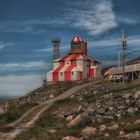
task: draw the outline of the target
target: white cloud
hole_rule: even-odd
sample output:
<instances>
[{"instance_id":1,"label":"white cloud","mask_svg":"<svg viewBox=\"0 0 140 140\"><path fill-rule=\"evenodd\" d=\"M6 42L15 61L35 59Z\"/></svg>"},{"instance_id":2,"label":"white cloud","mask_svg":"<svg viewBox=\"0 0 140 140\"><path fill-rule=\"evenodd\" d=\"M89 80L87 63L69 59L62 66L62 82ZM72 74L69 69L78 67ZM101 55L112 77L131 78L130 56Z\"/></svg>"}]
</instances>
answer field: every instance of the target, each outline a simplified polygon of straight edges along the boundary
<instances>
[{"instance_id":1,"label":"white cloud","mask_svg":"<svg viewBox=\"0 0 140 140\"><path fill-rule=\"evenodd\" d=\"M35 75L31 74L33 75L13 75L1 76L0 79L0 97L5 96L22 96L35 89L41 86L43 82L43 79L46 77L42 75Z\"/></svg>"},{"instance_id":2,"label":"white cloud","mask_svg":"<svg viewBox=\"0 0 140 140\"><path fill-rule=\"evenodd\" d=\"M46 69L47 70L50 65L50 63L47 63L43 61L36 61L34 62L19 63L12 63L4 64L0 64L0 71L12 71L25 70L23 71L29 70L29 71L33 70L37 70L41 69L39 70Z\"/></svg>"},{"instance_id":3,"label":"white cloud","mask_svg":"<svg viewBox=\"0 0 140 140\"><path fill-rule=\"evenodd\" d=\"M52 52L53 48L52 47L46 48L46 47L42 49L38 49L34 51L41 52ZM70 47L63 45L62 47L62 45L59 47L60 51L60 52L64 50L66 50L70 49Z\"/></svg>"},{"instance_id":4,"label":"white cloud","mask_svg":"<svg viewBox=\"0 0 140 140\"><path fill-rule=\"evenodd\" d=\"M136 19L132 17L131 19L131 17L123 16L118 16L117 19L118 22L125 24L133 24L131 25L139 23L139 20Z\"/></svg>"},{"instance_id":5,"label":"white cloud","mask_svg":"<svg viewBox=\"0 0 140 140\"><path fill-rule=\"evenodd\" d=\"M101 1L93 0L86 0L88 1L84 1L84 3L80 2L80 1L73 4L72 3L73 8L68 10L68 14L66 18L67 19L71 21L71 25L77 28L85 29L88 33L90 35L99 35L109 30L118 26L115 17L116 19L116 17L113 11L113 6L111 0L99 0Z\"/></svg>"},{"instance_id":6,"label":"white cloud","mask_svg":"<svg viewBox=\"0 0 140 140\"><path fill-rule=\"evenodd\" d=\"M4 48L12 45L14 43L4 42L0 42L0 49L4 49Z\"/></svg>"},{"instance_id":7,"label":"white cloud","mask_svg":"<svg viewBox=\"0 0 140 140\"><path fill-rule=\"evenodd\" d=\"M11 21L10 21L6 23L2 23L2 25L0 25L0 29L4 32L19 32L23 33L26 32L41 33L45 31L51 26L61 26L65 25L83 29L87 31L89 35L99 35L113 28L117 27L116 16L113 10L113 5L111 1L112 0L87 0L83 2L79 0L72 3L70 2L66 2L68 3L68 7L63 11L64 13L64 19L63 17L51 18L45 17L47 18L37 19L29 19L21 22Z\"/></svg>"},{"instance_id":8,"label":"white cloud","mask_svg":"<svg viewBox=\"0 0 140 140\"><path fill-rule=\"evenodd\" d=\"M99 40L92 41L88 41L88 45L89 47L93 47L98 49L102 49L104 47L109 47L120 46L121 48L121 36L117 35L119 36L114 37L114 38L112 37L106 38ZM140 36L132 35L134 36L130 36L126 37L127 43L127 47L130 48L136 49L140 48Z\"/></svg>"}]
</instances>

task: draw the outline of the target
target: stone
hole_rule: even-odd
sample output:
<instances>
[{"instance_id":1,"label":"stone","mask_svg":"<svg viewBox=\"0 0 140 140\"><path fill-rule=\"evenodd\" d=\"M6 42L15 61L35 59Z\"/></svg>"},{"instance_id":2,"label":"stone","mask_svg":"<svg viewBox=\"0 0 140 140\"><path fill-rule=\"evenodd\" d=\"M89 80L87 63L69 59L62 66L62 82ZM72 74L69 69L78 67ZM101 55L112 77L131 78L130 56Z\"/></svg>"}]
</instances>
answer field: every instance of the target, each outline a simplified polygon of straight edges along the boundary
<instances>
[{"instance_id":1,"label":"stone","mask_svg":"<svg viewBox=\"0 0 140 140\"><path fill-rule=\"evenodd\" d=\"M4 108L3 110L0 106L0 114L1 114L5 113Z\"/></svg>"},{"instance_id":2,"label":"stone","mask_svg":"<svg viewBox=\"0 0 140 140\"><path fill-rule=\"evenodd\" d=\"M107 126L106 128L106 125L102 124L103 125L100 125L99 129L101 132L106 130Z\"/></svg>"},{"instance_id":3,"label":"stone","mask_svg":"<svg viewBox=\"0 0 140 140\"><path fill-rule=\"evenodd\" d=\"M109 137L111 135L109 133L105 133L104 135L105 137Z\"/></svg>"},{"instance_id":4,"label":"stone","mask_svg":"<svg viewBox=\"0 0 140 140\"><path fill-rule=\"evenodd\" d=\"M122 129L119 133L119 136L125 135L125 133Z\"/></svg>"},{"instance_id":5,"label":"stone","mask_svg":"<svg viewBox=\"0 0 140 140\"><path fill-rule=\"evenodd\" d=\"M109 106L111 107L107 108L111 111L113 111L114 107L113 109L113 106Z\"/></svg>"},{"instance_id":6,"label":"stone","mask_svg":"<svg viewBox=\"0 0 140 140\"><path fill-rule=\"evenodd\" d=\"M49 99L55 98L53 97L55 96L51 94L50 96L49 94Z\"/></svg>"},{"instance_id":7,"label":"stone","mask_svg":"<svg viewBox=\"0 0 140 140\"><path fill-rule=\"evenodd\" d=\"M57 117L59 119L64 120L65 118L63 114L58 114Z\"/></svg>"},{"instance_id":8,"label":"stone","mask_svg":"<svg viewBox=\"0 0 140 140\"><path fill-rule=\"evenodd\" d=\"M130 95L130 93L126 93L122 96L126 99L129 99Z\"/></svg>"},{"instance_id":9,"label":"stone","mask_svg":"<svg viewBox=\"0 0 140 140\"><path fill-rule=\"evenodd\" d=\"M101 124L102 120L101 118L97 118L96 120L99 124L100 122Z\"/></svg>"},{"instance_id":10,"label":"stone","mask_svg":"<svg viewBox=\"0 0 140 140\"><path fill-rule=\"evenodd\" d=\"M80 97L79 100L80 101L82 101L84 99Z\"/></svg>"},{"instance_id":11,"label":"stone","mask_svg":"<svg viewBox=\"0 0 140 140\"><path fill-rule=\"evenodd\" d=\"M126 123L127 126L130 126L130 123Z\"/></svg>"},{"instance_id":12,"label":"stone","mask_svg":"<svg viewBox=\"0 0 140 140\"><path fill-rule=\"evenodd\" d=\"M103 115L106 111L106 109L102 107L103 108L99 108L97 111L98 114Z\"/></svg>"},{"instance_id":13,"label":"stone","mask_svg":"<svg viewBox=\"0 0 140 140\"><path fill-rule=\"evenodd\" d=\"M119 136L122 138L126 138L130 140L139 140L140 138L140 136L139 131L135 131L134 133L130 133L125 135Z\"/></svg>"},{"instance_id":14,"label":"stone","mask_svg":"<svg viewBox=\"0 0 140 140\"><path fill-rule=\"evenodd\" d=\"M58 132L54 129L49 130L50 133L54 133Z\"/></svg>"},{"instance_id":15,"label":"stone","mask_svg":"<svg viewBox=\"0 0 140 140\"><path fill-rule=\"evenodd\" d=\"M134 124L140 124L140 119L139 119L135 121Z\"/></svg>"},{"instance_id":16,"label":"stone","mask_svg":"<svg viewBox=\"0 0 140 140\"><path fill-rule=\"evenodd\" d=\"M74 97L74 95L72 95L71 94L70 99L73 99Z\"/></svg>"},{"instance_id":17,"label":"stone","mask_svg":"<svg viewBox=\"0 0 140 140\"><path fill-rule=\"evenodd\" d=\"M79 138L72 136L67 136L61 139L62 140L81 140Z\"/></svg>"},{"instance_id":18,"label":"stone","mask_svg":"<svg viewBox=\"0 0 140 140\"><path fill-rule=\"evenodd\" d=\"M82 108L82 106L78 106L78 107L77 111L80 112Z\"/></svg>"},{"instance_id":19,"label":"stone","mask_svg":"<svg viewBox=\"0 0 140 140\"><path fill-rule=\"evenodd\" d=\"M140 97L140 91L138 91L134 93L134 98L137 99Z\"/></svg>"},{"instance_id":20,"label":"stone","mask_svg":"<svg viewBox=\"0 0 140 140\"><path fill-rule=\"evenodd\" d=\"M96 90L92 92L94 93L92 94L97 94L98 91Z\"/></svg>"},{"instance_id":21,"label":"stone","mask_svg":"<svg viewBox=\"0 0 140 140\"><path fill-rule=\"evenodd\" d=\"M32 138L30 139L32 140L38 140L38 139L34 137Z\"/></svg>"},{"instance_id":22,"label":"stone","mask_svg":"<svg viewBox=\"0 0 140 140\"><path fill-rule=\"evenodd\" d=\"M88 127L84 128L81 132L81 136L82 135L84 139L88 139L90 136L94 136L96 134L97 130L96 128L92 127Z\"/></svg>"},{"instance_id":23,"label":"stone","mask_svg":"<svg viewBox=\"0 0 140 140\"><path fill-rule=\"evenodd\" d=\"M66 121L69 122L73 119L73 116L71 115L67 117L66 116Z\"/></svg>"},{"instance_id":24,"label":"stone","mask_svg":"<svg viewBox=\"0 0 140 140\"><path fill-rule=\"evenodd\" d=\"M70 128L74 127L78 125L79 125L82 120L82 119L81 115L79 115L77 116L67 124L67 127Z\"/></svg>"},{"instance_id":25,"label":"stone","mask_svg":"<svg viewBox=\"0 0 140 140\"><path fill-rule=\"evenodd\" d=\"M130 115L134 115L135 111L134 107L129 107L127 110L128 114Z\"/></svg>"},{"instance_id":26,"label":"stone","mask_svg":"<svg viewBox=\"0 0 140 140\"><path fill-rule=\"evenodd\" d=\"M94 115L95 110L94 109L93 107L88 107L86 111L87 111L88 115Z\"/></svg>"},{"instance_id":27,"label":"stone","mask_svg":"<svg viewBox=\"0 0 140 140\"><path fill-rule=\"evenodd\" d=\"M119 126L118 124L113 124L113 125L108 127L108 130L116 130L120 127Z\"/></svg>"}]
</instances>

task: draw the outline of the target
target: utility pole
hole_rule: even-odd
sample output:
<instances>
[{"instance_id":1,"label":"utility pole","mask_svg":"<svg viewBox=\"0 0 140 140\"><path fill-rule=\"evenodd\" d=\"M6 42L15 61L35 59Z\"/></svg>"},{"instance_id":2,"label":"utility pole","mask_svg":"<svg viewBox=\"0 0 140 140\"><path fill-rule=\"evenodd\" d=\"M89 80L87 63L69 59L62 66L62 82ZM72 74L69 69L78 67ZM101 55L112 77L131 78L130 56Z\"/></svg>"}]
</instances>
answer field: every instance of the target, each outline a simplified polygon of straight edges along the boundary
<instances>
[{"instance_id":1,"label":"utility pole","mask_svg":"<svg viewBox=\"0 0 140 140\"><path fill-rule=\"evenodd\" d=\"M126 30L122 30L122 80L124 86L125 84L125 55L126 41Z\"/></svg>"}]
</instances>

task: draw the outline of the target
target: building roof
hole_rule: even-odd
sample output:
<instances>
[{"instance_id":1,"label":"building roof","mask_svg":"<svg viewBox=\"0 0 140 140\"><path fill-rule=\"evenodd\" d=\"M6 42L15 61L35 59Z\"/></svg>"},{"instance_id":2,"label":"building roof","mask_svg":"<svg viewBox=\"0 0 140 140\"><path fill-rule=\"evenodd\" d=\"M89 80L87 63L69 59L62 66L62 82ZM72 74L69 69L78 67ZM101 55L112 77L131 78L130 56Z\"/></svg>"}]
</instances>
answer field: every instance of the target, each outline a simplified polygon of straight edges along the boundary
<instances>
[{"instance_id":1,"label":"building roof","mask_svg":"<svg viewBox=\"0 0 140 140\"><path fill-rule=\"evenodd\" d=\"M83 42L82 38L78 35L77 35L73 37L71 42Z\"/></svg>"},{"instance_id":2,"label":"building roof","mask_svg":"<svg viewBox=\"0 0 140 140\"><path fill-rule=\"evenodd\" d=\"M87 55L83 54L68 54L68 55L61 57L63 58L58 59L59 62L68 61L73 61L77 59L78 57L82 56L85 60L92 61L99 63L101 62Z\"/></svg>"},{"instance_id":3,"label":"building roof","mask_svg":"<svg viewBox=\"0 0 140 140\"><path fill-rule=\"evenodd\" d=\"M134 63L140 63L140 57L138 57L133 59L132 59L126 62L127 64Z\"/></svg>"}]
</instances>

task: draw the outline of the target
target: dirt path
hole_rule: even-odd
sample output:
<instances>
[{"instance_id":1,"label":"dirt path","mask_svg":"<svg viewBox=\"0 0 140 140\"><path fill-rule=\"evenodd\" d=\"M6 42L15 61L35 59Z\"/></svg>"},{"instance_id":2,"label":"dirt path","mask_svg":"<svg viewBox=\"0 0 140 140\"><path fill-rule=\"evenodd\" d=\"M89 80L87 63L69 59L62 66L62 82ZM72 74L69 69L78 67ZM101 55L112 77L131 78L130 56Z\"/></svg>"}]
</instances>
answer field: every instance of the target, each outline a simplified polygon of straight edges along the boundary
<instances>
[{"instance_id":1,"label":"dirt path","mask_svg":"<svg viewBox=\"0 0 140 140\"><path fill-rule=\"evenodd\" d=\"M35 122L39 119L40 115L53 104L57 101L65 99L69 97L76 92L81 89L89 86L96 83L98 81L94 82L96 81L88 83L87 83L80 85L79 85L68 90L62 94L52 99L46 101L37 106L32 108L32 109L28 111L16 121L12 123L9 125L7 126L9 127L13 127L13 130L8 133L1 133L0 136L0 140L13 140L16 136L16 135L33 126Z\"/></svg>"}]
</instances>

